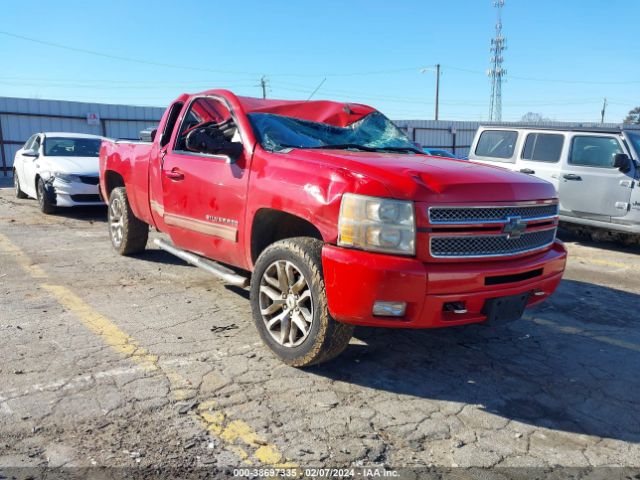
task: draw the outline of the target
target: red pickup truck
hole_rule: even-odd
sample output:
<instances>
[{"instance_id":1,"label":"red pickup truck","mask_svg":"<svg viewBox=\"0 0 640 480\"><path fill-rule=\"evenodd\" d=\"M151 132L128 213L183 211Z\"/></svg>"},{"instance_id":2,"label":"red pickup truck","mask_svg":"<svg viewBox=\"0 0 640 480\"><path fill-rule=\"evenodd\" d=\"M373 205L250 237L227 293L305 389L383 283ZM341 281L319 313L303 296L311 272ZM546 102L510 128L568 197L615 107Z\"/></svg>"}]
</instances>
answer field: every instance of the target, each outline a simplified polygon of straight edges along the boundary
<instances>
[{"instance_id":1,"label":"red pickup truck","mask_svg":"<svg viewBox=\"0 0 640 480\"><path fill-rule=\"evenodd\" d=\"M479 322L497 323L519 318L525 309L549 297L562 279L567 251L557 239L558 205L554 188L550 183L504 169L425 155L389 119L371 107L360 104L325 101L286 101L239 97L226 90L212 90L197 94L183 94L168 108L150 142L103 141L100 154L100 189L108 202L109 230L113 246L122 256L141 252L146 246L150 225L169 236L172 242L156 239L156 245L232 283L249 288L254 322L264 342L288 365L305 366L331 360L346 348L355 325L406 328L448 327Z\"/></svg>"}]
</instances>

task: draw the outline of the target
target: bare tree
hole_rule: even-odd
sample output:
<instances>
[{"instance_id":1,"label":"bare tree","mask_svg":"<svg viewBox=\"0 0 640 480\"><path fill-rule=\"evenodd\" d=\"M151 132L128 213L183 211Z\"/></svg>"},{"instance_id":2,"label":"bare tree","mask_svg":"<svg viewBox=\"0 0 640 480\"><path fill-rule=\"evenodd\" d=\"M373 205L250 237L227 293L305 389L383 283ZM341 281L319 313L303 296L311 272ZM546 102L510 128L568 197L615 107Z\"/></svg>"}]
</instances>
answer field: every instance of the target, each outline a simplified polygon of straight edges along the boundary
<instances>
[{"instance_id":1,"label":"bare tree","mask_svg":"<svg viewBox=\"0 0 640 480\"><path fill-rule=\"evenodd\" d=\"M635 107L634 109L630 110L627 116L624 120L625 125L626 124L640 124L640 107Z\"/></svg>"},{"instance_id":2,"label":"bare tree","mask_svg":"<svg viewBox=\"0 0 640 480\"><path fill-rule=\"evenodd\" d=\"M533 112L528 112L522 116L521 119L522 122L531 123L537 123L548 122L552 120L548 117L544 117L542 114Z\"/></svg>"}]
</instances>

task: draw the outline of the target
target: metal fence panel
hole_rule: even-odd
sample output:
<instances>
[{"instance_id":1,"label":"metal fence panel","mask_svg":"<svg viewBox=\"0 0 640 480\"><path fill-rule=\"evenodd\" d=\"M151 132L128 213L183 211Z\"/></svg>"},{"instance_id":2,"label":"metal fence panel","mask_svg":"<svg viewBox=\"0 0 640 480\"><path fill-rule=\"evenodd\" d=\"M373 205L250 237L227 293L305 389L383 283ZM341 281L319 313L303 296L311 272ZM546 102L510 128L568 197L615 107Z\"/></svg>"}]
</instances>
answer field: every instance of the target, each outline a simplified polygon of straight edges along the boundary
<instances>
[{"instance_id":1,"label":"metal fence panel","mask_svg":"<svg viewBox=\"0 0 640 480\"><path fill-rule=\"evenodd\" d=\"M11 169L15 153L33 133L44 131L59 131L96 134L116 138L138 139L138 132L148 127L157 125L164 111L163 107L150 107L65 101L0 97L0 168L6 171ZM418 120L396 120L395 123L401 128L415 141L426 147L435 147L447 149L458 155L467 155L476 132L480 125L491 125L485 122ZM605 127L620 128L619 124L578 123L564 122L543 122L535 125L541 127ZM101 119L99 125L90 125L87 121L87 113L97 113ZM520 126L531 125L518 122L501 122L500 125ZM640 130L640 125L624 127Z\"/></svg>"},{"instance_id":2,"label":"metal fence panel","mask_svg":"<svg viewBox=\"0 0 640 480\"><path fill-rule=\"evenodd\" d=\"M139 131L151 126L157 125L164 111L163 107L149 107L49 100L0 97L0 169L6 173L12 167L15 153L32 134L44 131L86 133L116 138L137 139ZM88 124L87 117L88 113L96 113L100 119L97 125Z\"/></svg>"}]
</instances>

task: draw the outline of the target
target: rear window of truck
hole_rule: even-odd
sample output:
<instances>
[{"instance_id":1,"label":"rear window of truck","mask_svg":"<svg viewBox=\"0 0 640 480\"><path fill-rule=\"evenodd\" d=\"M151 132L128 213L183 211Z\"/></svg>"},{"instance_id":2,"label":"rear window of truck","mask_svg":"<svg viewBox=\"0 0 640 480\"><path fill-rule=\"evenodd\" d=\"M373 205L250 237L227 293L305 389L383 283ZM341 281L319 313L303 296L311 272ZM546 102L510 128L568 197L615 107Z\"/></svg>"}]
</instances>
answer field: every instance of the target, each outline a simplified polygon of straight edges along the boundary
<instances>
[{"instance_id":1,"label":"rear window of truck","mask_svg":"<svg viewBox=\"0 0 640 480\"><path fill-rule=\"evenodd\" d=\"M518 134L516 131L498 130L485 130L481 134L476 147L475 154L480 157L491 157L501 161L511 161L514 152Z\"/></svg>"}]
</instances>

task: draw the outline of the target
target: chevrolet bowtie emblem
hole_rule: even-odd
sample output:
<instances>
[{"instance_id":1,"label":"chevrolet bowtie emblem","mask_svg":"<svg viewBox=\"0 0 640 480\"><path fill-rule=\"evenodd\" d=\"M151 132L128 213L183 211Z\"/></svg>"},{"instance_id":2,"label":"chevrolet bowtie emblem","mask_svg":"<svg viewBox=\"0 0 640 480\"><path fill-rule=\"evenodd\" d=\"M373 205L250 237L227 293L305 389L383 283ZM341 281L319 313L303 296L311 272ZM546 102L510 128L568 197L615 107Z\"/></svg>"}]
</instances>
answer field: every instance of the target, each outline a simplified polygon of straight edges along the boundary
<instances>
[{"instance_id":1,"label":"chevrolet bowtie emblem","mask_svg":"<svg viewBox=\"0 0 640 480\"><path fill-rule=\"evenodd\" d=\"M503 228L503 233L507 234L507 239L516 239L520 238L525 231L527 227L527 223L522 220L518 215L513 217L507 217L506 222Z\"/></svg>"}]
</instances>

